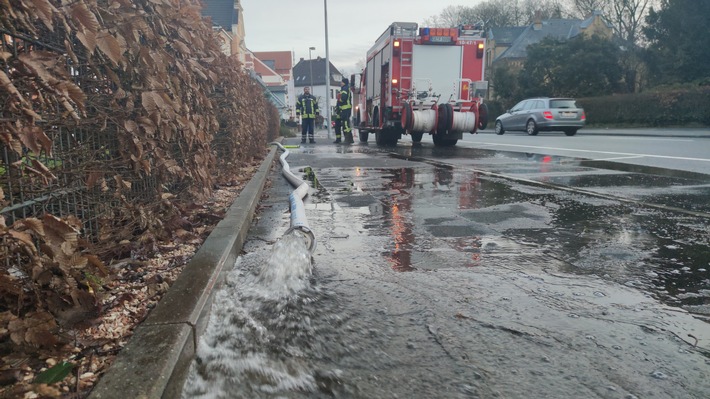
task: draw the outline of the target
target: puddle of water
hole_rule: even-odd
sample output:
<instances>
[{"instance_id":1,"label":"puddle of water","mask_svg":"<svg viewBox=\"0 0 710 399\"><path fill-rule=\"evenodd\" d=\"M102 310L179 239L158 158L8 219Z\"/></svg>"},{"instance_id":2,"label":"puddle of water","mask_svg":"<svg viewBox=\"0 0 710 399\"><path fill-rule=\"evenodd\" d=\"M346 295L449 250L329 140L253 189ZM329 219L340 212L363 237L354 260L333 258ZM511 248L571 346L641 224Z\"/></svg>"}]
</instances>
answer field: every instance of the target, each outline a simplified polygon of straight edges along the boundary
<instances>
[{"instance_id":1,"label":"puddle of water","mask_svg":"<svg viewBox=\"0 0 710 399\"><path fill-rule=\"evenodd\" d=\"M523 252L538 251L560 260L561 271L585 275L592 274L649 292L673 306L710 306L710 296L701 293L710 290L708 235L702 228L684 229L677 228L672 214L557 190L525 185L447 167L434 166L417 168L369 169L367 184L361 192L333 194L336 201L366 209L363 227L372 235L382 235L390 238L382 253L393 270L406 271L485 266L490 257L515 256L513 247ZM612 177L584 178L591 184L609 179L618 184L626 175ZM669 182L664 177L649 178L648 183L660 187ZM667 248L668 243L682 238L696 241ZM707 226L704 221L693 219L701 226ZM478 241L486 241L486 247L482 249Z\"/></svg>"}]
</instances>

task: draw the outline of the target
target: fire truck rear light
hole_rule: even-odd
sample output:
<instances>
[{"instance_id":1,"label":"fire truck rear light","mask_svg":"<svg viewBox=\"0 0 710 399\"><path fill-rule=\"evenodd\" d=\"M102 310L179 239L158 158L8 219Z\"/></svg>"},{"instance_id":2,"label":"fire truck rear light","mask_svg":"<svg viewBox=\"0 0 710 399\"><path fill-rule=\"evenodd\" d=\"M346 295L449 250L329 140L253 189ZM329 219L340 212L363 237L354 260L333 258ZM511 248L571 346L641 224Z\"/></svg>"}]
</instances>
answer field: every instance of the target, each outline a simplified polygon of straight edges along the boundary
<instances>
[{"instance_id":1,"label":"fire truck rear light","mask_svg":"<svg viewBox=\"0 0 710 399\"><path fill-rule=\"evenodd\" d=\"M476 57L479 58L483 58L484 52L484 47L485 47L483 42L479 42L477 45L476 53Z\"/></svg>"},{"instance_id":2,"label":"fire truck rear light","mask_svg":"<svg viewBox=\"0 0 710 399\"><path fill-rule=\"evenodd\" d=\"M399 47L400 45L400 41L394 41L394 47Z\"/></svg>"},{"instance_id":3,"label":"fire truck rear light","mask_svg":"<svg viewBox=\"0 0 710 399\"><path fill-rule=\"evenodd\" d=\"M398 79L392 79L392 84L395 85L398 83Z\"/></svg>"},{"instance_id":4,"label":"fire truck rear light","mask_svg":"<svg viewBox=\"0 0 710 399\"><path fill-rule=\"evenodd\" d=\"M553 115L552 115L551 111L544 111L543 114L544 118L547 119L554 119Z\"/></svg>"}]
</instances>

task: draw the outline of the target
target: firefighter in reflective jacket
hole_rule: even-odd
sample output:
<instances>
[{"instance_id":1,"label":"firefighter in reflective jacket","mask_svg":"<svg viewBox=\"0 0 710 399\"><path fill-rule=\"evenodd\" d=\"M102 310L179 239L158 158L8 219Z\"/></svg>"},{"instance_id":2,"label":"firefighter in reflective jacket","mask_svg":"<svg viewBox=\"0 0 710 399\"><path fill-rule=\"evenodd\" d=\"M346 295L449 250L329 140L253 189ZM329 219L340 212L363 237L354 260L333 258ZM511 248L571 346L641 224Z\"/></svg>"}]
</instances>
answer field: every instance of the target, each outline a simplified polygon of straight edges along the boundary
<instances>
[{"instance_id":1,"label":"firefighter in reflective jacket","mask_svg":"<svg viewBox=\"0 0 710 399\"><path fill-rule=\"evenodd\" d=\"M342 127L340 120L338 108L338 106L337 105L332 107L332 119L334 124L336 140L333 142L336 144L341 143L341 139Z\"/></svg>"},{"instance_id":2,"label":"firefighter in reflective jacket","mask_svg":"<svg viewBox=\"0 0 710 399\"><path fill-rule=\"evenodd\" d=\"M300 96L298 98L296 106L296 110L297 116L302 116L302 136L301 143L306 143L306 138L307 134L310 143L315 143L314 136L314 125L316 117L319 113L318 101L312 94L311 96L309 87L304 87L304 93Z\"/></svg>"},{"instance_id":3,"label":"firefighter in reflective jacket","mask_svg":"<svg viewBox=\"0 0 710 399\"><path fill-rule=\"evenodd\" d=\"M338 120L336 122L336 139L335 143L341 143L341 138L340 131L342 130L345 145L354 143L352 132L352 128L350 119L352 110L352 103L349 84L349 80L346 78L342 78L341 89L338 94L338 100L336 104L336 112L338 116Z\"/></svg>"}]
</instances>

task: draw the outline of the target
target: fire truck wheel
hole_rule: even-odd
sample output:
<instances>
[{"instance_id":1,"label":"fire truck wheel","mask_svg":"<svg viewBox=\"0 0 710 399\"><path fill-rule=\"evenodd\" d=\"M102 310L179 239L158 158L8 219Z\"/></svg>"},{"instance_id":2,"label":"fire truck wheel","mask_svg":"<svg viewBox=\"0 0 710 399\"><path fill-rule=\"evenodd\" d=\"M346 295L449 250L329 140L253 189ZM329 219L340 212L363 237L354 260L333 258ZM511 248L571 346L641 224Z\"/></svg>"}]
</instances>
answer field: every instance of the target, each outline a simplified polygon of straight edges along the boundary
<instances>
[{"instance_id":1,"label":"fire truck wheel","mask_svg":"<svg viewBox=\"0 0 710 399\"><path fill-rule=\"evenodd\" d=\"M417 132L415 133L411 133L411 138L413 143L420 143L423 137L423 132Z\"/></svg>"},{"instance_id":2,"label":"fire truck wheel","mask_svg":"<svg viewBox=\"0 0 710 399\"><path fill-rule=\"evenodd\" d=\"M448 104L443 104L438 107L437 130L436 128L438 134L441 135L445 134L451 125L453 114L453 108Z\"/></svg>"},{"instance_id":3,"label":"fire truck wheel","mask_svg":"<svg viewBox=\"0 0 710 399\"><path fill-rule=\"evenodd\" d=\"M440 147L448 147L455 146L458 140L459 139L452 139L444 138L442 135L436 134L432 136L435 146Z\"/></svg>"},{"instance_id":4,"label":"fire truck wheel","mask_svg":"<svg viewBox=\"0 0 710 399\"><path fill-rule=\"evenodd\" d=\"M479 115L478 128L480 129L484 129L487 127L488 121L488 109L487 104L483 103L481 103L478 108Z\"/></svg>"},{"instance_id":5,"label":"fire truck wheel","mask_svg":"<svg viewBox=\"0 0 710 399\"><path fill-rule=\"evenodd\" d=\"M411 105L408 103L404 103L402 111L401 122L403 129L408 130L412 129L413 125L413 113Z\"/></svg>"},{"instance_id":6,"label":"fire truck wheel","mask_svg":"<svg viewBox=\"0 0 710 399\"><path fill-rule=\"evenodd\" d=\"M369 132L367 131L359 130L359 138L360 142L365 143L368 141Z\"/></svg>"},{"instance_id":7,"label":"fire truck wheel","mask_svg":"<svg viewBox=\"0 0 710 399\"><path fill-rule=\"evenodd\" d=\"M446 126L447 130L451 130L453 128L454 118L454 109L452 105L450 104L446 104L447 111L448 115L448 122Z\"/></svg>"}]
</instances>

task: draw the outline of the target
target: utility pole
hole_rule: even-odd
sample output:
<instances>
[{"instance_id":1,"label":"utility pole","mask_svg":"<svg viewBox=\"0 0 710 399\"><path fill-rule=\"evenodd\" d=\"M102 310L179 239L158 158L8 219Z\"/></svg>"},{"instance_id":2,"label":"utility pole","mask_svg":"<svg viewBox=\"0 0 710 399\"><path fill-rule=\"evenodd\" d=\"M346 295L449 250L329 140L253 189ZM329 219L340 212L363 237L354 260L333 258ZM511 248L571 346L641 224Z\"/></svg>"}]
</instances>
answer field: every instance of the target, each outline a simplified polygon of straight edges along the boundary
<instances>
[{"instance_id":1,"label":"utility pole","mask_svg":"<svg viewBox=\"0 0 710 399\"><path fill-rule=\"evenodd\" d=\"M326 60L326 98L327 120L327 136L329 140L331 137L331 117L330 94L330 69L328 38L328 27L327 4L327 0L324 0L325 27L325 38Z\"/></svg>"}]
</instances>

